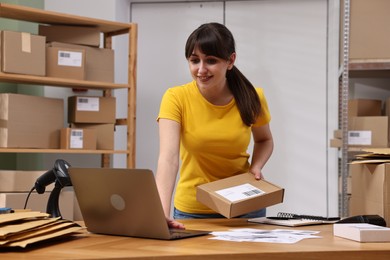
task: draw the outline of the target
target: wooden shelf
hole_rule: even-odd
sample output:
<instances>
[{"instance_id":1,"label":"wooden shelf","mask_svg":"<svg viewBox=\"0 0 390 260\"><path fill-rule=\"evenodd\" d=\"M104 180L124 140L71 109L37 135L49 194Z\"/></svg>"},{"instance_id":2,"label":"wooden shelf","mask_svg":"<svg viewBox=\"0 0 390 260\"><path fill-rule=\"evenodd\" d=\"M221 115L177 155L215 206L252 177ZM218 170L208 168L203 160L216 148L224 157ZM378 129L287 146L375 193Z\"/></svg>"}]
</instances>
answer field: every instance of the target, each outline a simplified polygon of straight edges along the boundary
<instances>
[{"instance_id":1,"label":"wooden shelf","mask_svg":"<svg viewBox=\"0 0 390 260\"><path fill-rule=\"evenodd\" d=\"M16 148L0 148L0 153L56 153L77 154L129 154L129 151L125 150L87 150L67 149L36 149Z\"/></svg>"},{"instance_id":2,"label":"wooden shelf","mask_svg":"<svg viewBox=\"0 0 390 260\"><path fill-rule=\"evenodd\" d=\"M128 73L127 84L122 84L103 82L89 81L28 75L13 74L0 72L0 82L21 84L42 85L53 87L81 88L103 90L103 96L111 96L110 90L117 89L127 89L127 119L117 119L118 124L127 126L127 150L120 151L112 150L79 150L71 149L67 150L59 149L28 149L0 148L0 153L61 153L84 154L102 154L102 165L108 165L109 159L106 155L115 154L126 154L126 158L127 167L131 168L135 167L136 115L136 69L138 28L136 23L124 23L91 18L44 10L18 5L4 3L0 3L0 17L3 18L40 24L57 25L87 26L96 28L103 34L103 47L108 49L112 48L112 37L120 35L128 35Z\"/></svg>"},{"instance_id":3,"label":"wooden shelf","mask_svg":"<svg viewBox=\"0 0 390 260\"><path fill-rule=\"evenodd\" d=\"M115 22L108 21L99 19L89 18L50 11L43 10L22 6L18 6L4 3L0 3L0 17L18 20L22 21L33 22L43 24L71 25L80 26L89 26L97 28L104 33L120 34L127 33L132 26L132 24Z\"/></svg>"},{"instance_id":4,"label":"wooden shelf","mask_svg":"<svg viewBox=\"0 0 390 260\"><path fill-rule=\"evenodd\" d=\"M24 84L47 85L57 87L69 87L82 88L82 87L90 89L97 89L101 90L114 89L128 88L131 87L127 84L120 84L103 82L91 81L76 80L72 79L58 78L39 76L27 75L16 74L2 73L0 71L0 82L4 82Z\"/></svg>"},{"instance_id":5,"label":"wooden shelf","mask_svg":"<svg viewBox=\"0 0 390 260\"><path fill-rule=\"evenodd\" d=\"M373 77L380 78L390 78L390 59L365 59L363 60L350 60L349 63L349 73L350 77L359 78L375 78Z\"/></svg>"}]
</instances>

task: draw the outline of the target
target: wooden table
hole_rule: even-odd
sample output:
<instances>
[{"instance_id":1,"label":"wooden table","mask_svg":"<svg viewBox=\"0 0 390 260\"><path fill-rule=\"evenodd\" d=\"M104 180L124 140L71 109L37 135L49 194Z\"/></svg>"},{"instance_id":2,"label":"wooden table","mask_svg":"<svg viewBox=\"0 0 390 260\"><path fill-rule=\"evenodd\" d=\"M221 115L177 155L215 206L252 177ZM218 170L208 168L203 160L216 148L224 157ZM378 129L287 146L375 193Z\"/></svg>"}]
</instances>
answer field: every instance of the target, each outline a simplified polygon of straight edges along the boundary
<instances>
[{"instance_id":1,"label":"wooden table","mask_svg":"<svg viewBox=\"0 0 390 260\"><path fill-rule=\"evenodd\" d=\"M170 241L101 235L87 233L79 235L73 238L67 238L61 241L41 243L24 249L0 249L0 259L38 259L42 260L67 259L184 259L188 260L195 259L202 259L206 260L213 259L223 260L234 259L256 259L271 260L276 259L280 260L301 259L325 259L330 260L341 259L345 260L352 259L372 259L376 260L385 259L390 260L390 243L360 243L333 236L332 225L318 225L295 228L319 231L320 239L306 239L294 244L261 243L253 242L235 242L212 240L208 239L213 235ZM224 231L234 228L257 228L261 229L292 228L248 223L243 219L207 219L205 220L182 220L188 229L199 229L215 231Z\"/></svg>"}]
</instances>

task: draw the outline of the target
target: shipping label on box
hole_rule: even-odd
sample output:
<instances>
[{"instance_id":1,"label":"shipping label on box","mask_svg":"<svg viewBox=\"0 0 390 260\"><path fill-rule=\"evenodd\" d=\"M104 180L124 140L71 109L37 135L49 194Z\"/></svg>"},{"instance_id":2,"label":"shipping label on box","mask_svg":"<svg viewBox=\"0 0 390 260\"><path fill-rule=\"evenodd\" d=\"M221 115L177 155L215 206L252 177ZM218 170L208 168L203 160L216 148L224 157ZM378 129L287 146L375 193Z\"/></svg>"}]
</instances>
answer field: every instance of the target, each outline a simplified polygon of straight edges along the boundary
<instances>
[{"instance_id":1,"label":"shipping label on box","mask_svg":"<svg viewBox=\"0 0 390 260\"><path fill-rule=\"evenodd\" d=\"M97 138L96 131L93 129L83 129L63 128L65 129L61 129L61 149L80 149L95 150L96 148L97 142Z\"/></svg>"},{"instance_id":2,"label":"shipping label on box","mask_svg":"<svg viewBox=\"0 0 390 260\"><path fill-rule=\"evenodd\" d=\"M105 48L98 48L86 46L71 44L60 42L52 42L49 46L55 47L75 49L80 49L84 50L86 55L85 66L85 80L92 81L97 81L113 83L114 81L114 50Z\"/></svg>"},{"instance_id":3,"label":"shipping label on box","mask_svg":"<svg viewBox=\"0 0 390 260\"><path fill-rule=\"evenodd\" d=\"M96 148L99 150L113 150L115 146L114 142L115 124L99 123L71 123L71 128L92 129L96 130L97 138L97 143Z\"/></svg>"},{"instance_id":4,"label":"shipping label on box","mask_svg":"<svg viewBox=\"0 0 390 260\"><path fill-rule=\"evenodd\" d=\"M116 123L116 101L115 97L103 97L81 96L73 96L68 98L68 122L71 123Z\"/></svg>"},{"instance_id":5,"label":"shipping label on box","mask_svg":"<svg viewBox=\"0 0 390 260\"><path fill-rule=\"evenodd\" d=\"M20 74L34 75L41 76L45 76L46 72L46 59L45 44L46 40L44 36L35 35L23 32L7 31L0 31L0 44L1 48L0 53L0 58L1 62L0 67L2 72Z\"/></svg>"},{"instance_id":6,"label":"shipping label on box","mask_svg":"<svg viewBox=\"0 0 390 260\"><path fill-rule=\"evenodd\" d=\"M386 116L367 116L363 117L350 117L348 121L349 138L348 136L349 145L359 145L369 147L388 147L389 137L389 118Z\"/></svg>"},{"instance_id":7,"label":"shipping label on box","mask_svg":"<svg viewBox=\"0 0 390 260\"><path fill-rule=\"evenodd\" d=\"M85 80L85 51L81 49L74 49L68 48L54 47L48 44L46 51L46 75L49 77L67 78L79 80Z\"/></svg>"},{"instance_id":8,"label":"shipping label on box","mask_svg":"<svg viewBox=\"0 0 390 260\"><path fill-rule=\"evenodd\" d=\"M348 131L348 144L351 145L371 145L372 143L372 131Z\"/></svg>"},{"instance_id":9,"label":"shipping label on box","mask_svg":"<svg viewBox=\"0 0 390 260\"><path fill-rule=\"evenodd\" d=\"M257 210L283 202L284 189L264 180L256 180L251 173L246 173L212 182L197 186L197 200L215 211L228 218L236 217Z\"/></svg>"}]
</instances>

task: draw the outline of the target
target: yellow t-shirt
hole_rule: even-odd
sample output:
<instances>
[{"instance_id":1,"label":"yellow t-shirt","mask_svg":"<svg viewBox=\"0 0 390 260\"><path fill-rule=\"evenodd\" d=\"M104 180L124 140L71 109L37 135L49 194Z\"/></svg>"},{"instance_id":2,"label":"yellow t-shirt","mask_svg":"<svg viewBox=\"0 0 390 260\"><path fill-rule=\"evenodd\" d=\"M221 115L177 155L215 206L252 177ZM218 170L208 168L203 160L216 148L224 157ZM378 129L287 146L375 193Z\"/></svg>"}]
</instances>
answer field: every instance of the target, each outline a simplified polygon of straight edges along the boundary
<instances>
[{"instance_id":1,"label":"yellow t-shirt","mask_svg":"<svg viewBox=\"0 0 390 260\"><path fill-rule=\"evenodd\" d=\"M243 173L249 170L248 154L247 150L251 137L251 128L244 124L242 120L234 99L227 105L219 106L209 103L200 93L195 81L183 85L171 88L167 90L162 99L158 118L170 119L178 122L181 126L180 154L181 162L180 177L176 189L174 200L175 207L181 211L189 213L197 213L204 214L215 212L196 200L196 186L205 183ZM253 126L260 126L270 122L270 115L265 97L261 88L256 88L261 104L261 113L257 121Z\"/></svg>"}]
</instances>

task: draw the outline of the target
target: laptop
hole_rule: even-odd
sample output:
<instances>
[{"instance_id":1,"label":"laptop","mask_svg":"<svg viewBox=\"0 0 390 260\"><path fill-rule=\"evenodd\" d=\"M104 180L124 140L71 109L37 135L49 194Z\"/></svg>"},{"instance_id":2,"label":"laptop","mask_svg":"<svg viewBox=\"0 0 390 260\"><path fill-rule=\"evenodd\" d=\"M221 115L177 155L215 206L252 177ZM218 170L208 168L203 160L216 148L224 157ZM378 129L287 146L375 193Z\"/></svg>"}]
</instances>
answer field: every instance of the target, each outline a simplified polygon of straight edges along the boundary
<instances>
[{"instance_id":1,"label":"laptop","mask_svg":"<svg viewBox=\"0 0 390 260\"><path fill-rule=\"evenodd\" d=\"M92 168L80 168L70 167L68 170L86 227L89 232L103 234L147 238L168 240L186 238L209 234L209 231L172 229L169 228L164 214L153 171L145 169Z\"/></svg>"}]
</instances>

